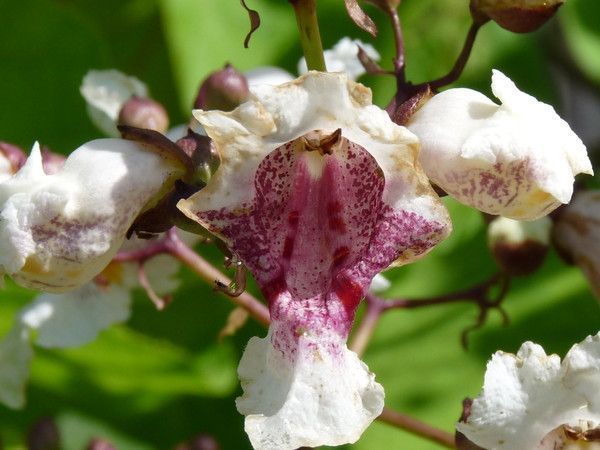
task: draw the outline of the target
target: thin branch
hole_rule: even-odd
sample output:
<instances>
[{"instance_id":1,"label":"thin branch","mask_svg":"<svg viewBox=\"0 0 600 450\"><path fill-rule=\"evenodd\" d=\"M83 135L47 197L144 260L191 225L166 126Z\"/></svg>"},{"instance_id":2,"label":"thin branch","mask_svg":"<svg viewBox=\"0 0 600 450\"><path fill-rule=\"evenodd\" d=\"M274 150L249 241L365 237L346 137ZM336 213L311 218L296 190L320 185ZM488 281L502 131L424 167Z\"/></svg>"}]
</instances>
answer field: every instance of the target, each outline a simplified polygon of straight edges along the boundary
<instances>
[{"instance_id":1,"label":"thin branch","mask_svg":"<svg viewBox=\"0 0 600 450\"><path fill-rule=\"evenodd\" d=\"M164 241L169 254L178 259L199 275L201 279L212 284L216 282L226 285L231 285L231 280L206 260L199 255L182 241L176 233L169 231L168 238ZM247 292L244 292L236 297L227 296L233 303L246 309L253 318L263 325L268 326L270 322L270 316L268 308L256 298Z\"/></svg>"},{"instance_id":2,"label":"thin branch","mask_svg":"<svg viewBox=\"0 0 600 450\"><path fill-rule=\"evenodd\" d=\"M405 87L406 82L405 73L405 48L400 18L396 8L389 8L388 14L389 14L392 25L396 50L396 55L394 59L394 66L396 78L397 80L398 90Z\"/></svg>"},{"instance_id":3,"label":"thin branch","mask_svg":"<svg viewBox=\"0 0 600 450\"><path fill-rule=\"evenodd\" d=\"M452 69L444 76L425 84L429 84L432 89L437 89L452 83L458 79L462 73L470 56L478 32L482 25L481 23L473 22L469 30L462 49Z\"/></svg>"},{"instance_id":4,"label":"thin branch","mask_svg":"<svg viewBox=\"0 0 600 450\"><path fill-rule=\"evenodd\" d=\"M434 427L411 417L392 410L388 408L384 408L382 414L377 418L378 420L417 435L424 438L438 443L446 448L455 449L455 440L453 434Z\"/></svg>"}]
</instances>

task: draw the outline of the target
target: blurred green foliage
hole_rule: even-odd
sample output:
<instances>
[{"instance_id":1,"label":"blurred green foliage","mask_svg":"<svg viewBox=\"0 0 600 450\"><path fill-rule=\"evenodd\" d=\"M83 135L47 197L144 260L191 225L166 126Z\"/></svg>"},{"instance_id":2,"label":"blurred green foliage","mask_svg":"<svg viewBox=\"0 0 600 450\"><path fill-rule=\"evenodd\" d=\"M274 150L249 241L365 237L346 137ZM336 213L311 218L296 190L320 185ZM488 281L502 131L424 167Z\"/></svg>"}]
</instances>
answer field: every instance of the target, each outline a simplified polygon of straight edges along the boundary
<instances>
[{"instance_id":1,"label":"blurred green foliage","mask_svg":"<svg viewBox=\"0 0 600 450\"><path fill-rule=\"evenodd\" d=\"M291 8L284 0L248 0L250 6L261 11L263 23L246 51L241 45L249 24L244 11L236 0L0 0L0 138L29 148L36 139L58 151L66 152L99 135L89 122L77 87L87 69L115 67L147 81L155 98L166 104L175 125L187 118L196 89L205 75L229 62L243 70L267 64L283 66L293 73L301 53ZM131 322L107 331L94 343L79 349L35 352L26 410L14 412L0 405L0 436L6 449L21 449L25 431L41 415L53 415L62 429L64 450L80 450L92 436L102 436L114 442L120 450L165 449L202 431L214 434L225 450L250 448L243 431L243 418L235 410L234 399L240 392L234 370L248 337L266 332L251 322L236 335L221 342L216 338L232 306L183 269L183 286L175 295L175 301L165 312L157 312L140 292L137 296ZM470 304L388 313L382 321L364 358L386 389L388 406L449 430L460 413L461 398L479 393L486 361L497 348L514 352L525 339L541 343L548 352L565 353L572 344L600 329L600 310L577 269L566 268L553 253L541 271L532 277L515 282L505 305L513 321L505 328L495 313L483 329L472 334L470 350L464 351L459 344L460 331L474 320L478 311ZM550 70L552 65L565 63L559 52L567 52L582 75L597 86L600 82L600 3L595 0L569 0L559 13L560 24L554 23L531 35L513 35L490 23L483 29L460 84L488 92L491 67L503 70L523 89L560 107ZM388 295L420 298L464 288L491 275L496 269L487 251L483 223L478 213L448 200L455 226L454 235L420 263L388 272L394 283ZM467 0L404 0L401 10L406 42L409 79L419 82L443 75L452 66L469 24ZM382 55L382 65L390 67L393 51L391 32L383 15L372 7L366 7L379 24L380 36L376 41L356 28L344 12L341 0L318 0L324 44L329 47L346 34L373 43ZM348 449L432 450L440 447L376 422L357 443ZM0 298L0 335L9 329L13 314L34 295L9 283ZM375 101L384 106L393 93L393 80L367 76L362 80L374 89ZM220 256L212 249L201 249L217 263ZM566 48L557 43L561 29L566 39Z\"/></svg>"}]
</instances>

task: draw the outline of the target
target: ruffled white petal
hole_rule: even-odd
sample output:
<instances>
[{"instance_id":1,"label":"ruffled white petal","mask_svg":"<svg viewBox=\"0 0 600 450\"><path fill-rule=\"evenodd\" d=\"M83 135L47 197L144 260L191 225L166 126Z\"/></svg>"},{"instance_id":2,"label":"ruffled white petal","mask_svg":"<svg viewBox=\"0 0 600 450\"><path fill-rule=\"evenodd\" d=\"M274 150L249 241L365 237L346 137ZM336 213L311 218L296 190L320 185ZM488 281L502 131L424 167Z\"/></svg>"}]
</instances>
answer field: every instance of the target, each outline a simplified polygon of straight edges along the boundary
<instances>
[{"instance_id":1,"label":"ruffled white petal","mask_svg":"<svg viewBox=\"0 0 600 450\"><path fill-rule=\"evenodd\" d=\"M380 55L372 45L363 42L358 39L351 39L348 37L344 37L331 48L324 51L324 56L326 67L329 72L343 72L347 74L350 79L355 80L362 75L366 73L366 71L358 58L359 45L371 59L375 61L379 61ZM305 58L303 56L298 63L298 73L303 74L308 71Z\"/></svg>"},{"instance_id":2,"label":"ruffled white petal","mask_svg":"<svg viewBox=\"0 0 600 450\"><path fill-rule=\"evenodd\" d=\"M116 127L119 114L121 109L125 102L133 96L142 97L148 97L148 92L144 83L132 76L128 76L117 70L111 69L109 70L93 70L88 72L84 78L79 91L86 101L88 114L95 126L108 136L117 137L120 135Z\"/></svg>"},{"instance_id":3,"label":"ruffled white petal","mask_svg":"<svg viewBox=\"0 0 600 450\"><path fill-rule=\"evenodd\" d=\"M374 381L374 376L356 354L347 349L342 341L339 354L332 354L324 342L305 336L301 337L295 358L292 362L271 344L272 332L265 338L252 338L245 351L238 370L244 393L236 402L239 411L246 416L245 429L255 450L293 450L302 446L337 445L355 442L372 420L381 413L384 403L383 387Z\"/></svg>"},{"instance_id":4,"label":"ruffled white petal","mask_svg":"<svg viewBox=\"0 0 600 450\"><path fill-rule=\"evenodd\" d=\"M425 171L432 180L458 200L485 212L520 220L531 220L549 213L561 203L568 203L572 194L574 175L593 172L583 144L551 107L518 90L512 81L498 71L494 71L491 88L503 104L498 106L480 93L467 89L451 89L435 96L416 112L408 126L420 139L422 146L420 159Z\"/></svg>"},{"instance_id":5,"label":"ruffled white petal","mask_svg":"<svg viewBox=\"0 0 600 450\"><path fill-rule=\"evenodd\" d=\"M557 355L547 356L540 346L527 341L516 355L497 352L488 364L482 394L473 402L471 414L466 423L457 423L457 429L478 445L490 450L529 450L540 448L543 438L561 425L577 426L582 421L600 422L600 334L586 338L582 343L574 345L565 357L562 363Z\"/></svg>"},{"instance_id":6,"label":"ruffled white petal","mask_svg":"<svg viewBox=\"0 0 600 450\"><path fill-rule=\"evenodd\" d=\"M105 139L86 143L71 154L60 171L53 175L46 175L43 170L41 156L37 144L25 165L11 178L0 184L0 271L9 274L19 283L25 286L50 292L59 292L74 288L88 281L106 266L123 242L127 230L137 215L165 190L183 171L177 164L132 142L115 139Z\"/></svg>"}]
</instances>

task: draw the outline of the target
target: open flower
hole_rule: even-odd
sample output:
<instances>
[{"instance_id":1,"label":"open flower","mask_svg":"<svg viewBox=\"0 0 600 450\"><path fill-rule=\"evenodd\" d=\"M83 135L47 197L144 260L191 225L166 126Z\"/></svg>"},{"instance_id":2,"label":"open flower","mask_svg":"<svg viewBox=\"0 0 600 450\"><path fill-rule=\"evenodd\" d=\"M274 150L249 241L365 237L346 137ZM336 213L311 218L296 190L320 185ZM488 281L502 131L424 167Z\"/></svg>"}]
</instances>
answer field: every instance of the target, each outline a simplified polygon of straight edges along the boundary
<instances>
[{"instance_id":1,"label":"open flower","mask_svg":"<svg viewBox=\"0 0 600 450\"><path fill-rule=\"evenodd\" d=\"M93 278L108 264L121 245L128 229L139 214L161 196L184 171L179 162L133 142L116 139L103 139L86 143L71 154L58 172L52 175L45 174L39 146L35 145L27 162L16 174L0 183L0 274L10 274L17 283L24 286L49 292L61 292L78 287Z\"/></svg>"},{"instance_id":2,"label":"open flower","mask_svg":"<svg viewBox=\"0 0 600 450\"><path fill-rule=\"evenodd\" d=\"M43 293L17 313L13 327L0 343L0 402L12 408L22 408L25 403L25 389L29 373L29 368L33 353L33 345L44 348L68 348L82 346L94 340L100 332L115 324L126 321L130 315L131 290L138 286L138 268L136 262L124 263L113 261L105 269L97 279L69 292L58 294ZM178 287L178 281L175 277L180 267L171 256L159 255L148 260L144 265L145 272L152 280L153 288L160 295L172 292ZM123 250L139 249L149 243L135 238L124 243ZM185 233L184 239L189 242L193 242L192 235Z\"/></svg>"},{"instance_id":3,"label":"open flower","mask_svg":"<svg viewBox=\"0 0 600 450\"><path fill-rule=\"evenodd\" d=\"M600 191L595 190L577 192L572 202L560 212L553 231L554 242L565 256L580 267L587 279L596 297L600 300Z\"/></svg>"},{"instance_id":4,"label":"open flower","mask_svg":"<svg viewBox=\"0 0 600 450\"><path fill-rule=\"evenodd\" d=\"M554 450L597 449L600 438L600 400L600 333L572 347L562 362L557 355L546 355L542 347L530 342L524 343L516 355L497 351L488 364L482 394L473 401L470 415L466 421L457 424L457 429L474 443L488 450Z\"/></svg>"},{"instance_id":5,"label":"open flower","mask_svg":"<svg viewBox=\"0 0 600 450\"><path fill-rule=\"evenodd\" d=\"M469 89L451 89L434 96L411 119L408 128L418 136L422 144L420 160L427 175L439 186L459 201L488 213L519 220L532 220L547 214L563 203L569 203L573 190L574 175L581 173L593 174L593 170L582 142L551 107L518 90L512 81L498 71L493 71L492 90L502 103L498 105L479 93Z\"/></svg>"},{"instance_id":6,"label":"open flower","mask_svg":"<svg viewBox=\"0 0 600 450\"><path fill-rule=\"evenodd\" d=\"M436 245L450 230L449 217L417 163L418 141L408 130L392 123L384 111L371 104L371 91L341 74L311 72L293 82L278 86L256 86L249 100L232 112L202 111L193 112L213 140L222 162L206 187L178 205L186 214L222 238L252 272L269 302L271 325L266 339L251 338L240 363L239 373L245 394L237 400L238 410L246 416L246 429L254 448L286 450L302 446L337 445L354 441L383 408L383 390L361 360L345 346L357 305L375 275L393 263L409 263Z\"/></svg>"}]
</instances>

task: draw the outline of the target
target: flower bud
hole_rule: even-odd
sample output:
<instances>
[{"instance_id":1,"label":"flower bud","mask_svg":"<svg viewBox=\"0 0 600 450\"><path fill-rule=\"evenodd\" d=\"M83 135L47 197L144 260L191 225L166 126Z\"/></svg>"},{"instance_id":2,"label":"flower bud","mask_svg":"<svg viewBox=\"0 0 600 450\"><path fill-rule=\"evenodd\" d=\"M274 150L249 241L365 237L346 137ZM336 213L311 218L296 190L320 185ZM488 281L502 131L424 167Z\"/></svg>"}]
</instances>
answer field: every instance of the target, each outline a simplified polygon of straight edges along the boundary
<instances>
[{"instance_id":1,"label":"flower bud","mask_svg":"<svg viewBox=\"0 0 600 450\"><path fill-rule=\"evenodd\" d=\"M28 450L58 450L61 448L60 441L60 434L57 426L53 419L49 417L45 417L38 420L30 429L27 435L27 446Z\"/></svg>"},{"instance_id":2,"label":"flower bud","mask_svg":"<svg viewBox=\"0 0 600 450\"><path fill-rule=\"evenodd\" d=\"M557 218L553 232L553 242L560 254L573 263L577 264L587 278L596 297L600 300L600 191L595 190L577 192L572 202L561 210Z\"/></svg>"},{"instance_id":3,"label":"flower bud","mask_svg":"<svg viewBox=\"0 0 600 450\"><path fill-rule=\"evenodd\" d=\"M224 68L209 75L202 83L199 90L198 95L194 103L194 108L206 110L215 110L230 111L234 109L248 98L249 90L247 79L228 63Z\"/></svg>"},{"instance_id":4,"label":"flower bud","mask_svg":"<svg viewBox=\"0 0 600 450\"><path fill-rule=\"evenodd\" d=\"M164 134L167 131L169 123L168 114L163 106L159 103L152 99L134 96L125 102L119 113L118 124L132 126L138 128L154 130Z\"/></svg>"},{"instance_id":5,"label":"flower bud","mask_svg":"<svg viewBox=\"0 0 600 450\"><path fill-rule=\"evenodd\" d=\"M187 442L179 445L174 450L219 450L219 445L217 441L211 436L207 434L199 434L199 435Z\"/></svg>"},{"instance_id":6,"label":"flower bud","mask_svg":"<svg viewBox=\"0 0 600 450\"><path fill-rule=\"evenodd\" d=\"M215 149L211 139L206 136L196 133L189 128L187 135L177 141L176 144L191 158L196 169L196 175L198 179L204 183L208 182L212 174L217 168L219 164L219 157Z\"/></svg>"},{"instance_id":7,"label":"flower bud","mask_svg":"<svg viewBox=\"0 0 600 450\"><path fill-rule=\"evenodd\" d=\"M503 28L516 33L526 33L534 31L540 27L550 19L564 2L564 0L472 0L470 5L472 16L476 22L482 23L488 20L493 20Z\"/></svg>"},{"instance_id":8,"label":"flower bud","mask_svg":"<svg viewBox=\"0 0 600 450\"><path fill-rule=\"evenodd\" d=\"M5 142L0 142L0 176L3 174L13 174L26 162L27 157L24 151L18 146Z\"/></svg>"},{"instance_id":9,"label":"flower bud","mask_svg":"<svg viewBox=\"0 0 600 450\"><path fill-rule=\"evenodd\" d=\"M504 217L498 217L491 222L488 228L488 243L491 251L496 261L502 270L509 275L516 276L528 275L536 271L543 263L549 248L550 235L552 222L547 216L530 222L512 220Z\"/></svg>"},{"instance_id":10,"label":"flower bud","mask_svg":"<svg viewBox=\"0 0 600 450\"><path fill-rule=\"evenodd\" d=\"M116 447L108 441L103 439L97 438L95 438L91 440L86 448L86 450L116 450Z\"/></svg>"}]
</instances>

